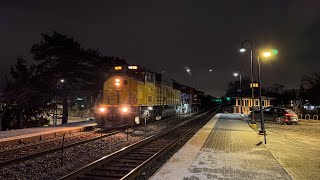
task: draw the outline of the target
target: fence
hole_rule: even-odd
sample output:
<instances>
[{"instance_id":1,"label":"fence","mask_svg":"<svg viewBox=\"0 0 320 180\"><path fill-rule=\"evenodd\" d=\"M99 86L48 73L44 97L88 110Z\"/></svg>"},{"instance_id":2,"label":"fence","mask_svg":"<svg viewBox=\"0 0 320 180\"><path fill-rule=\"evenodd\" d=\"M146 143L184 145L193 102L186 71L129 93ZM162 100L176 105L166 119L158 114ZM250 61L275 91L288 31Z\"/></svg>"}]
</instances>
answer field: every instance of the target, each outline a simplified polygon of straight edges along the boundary
<instances>
[{"instance_id":1,"label":"fence","mask_svg":"<svg viewBox=\"0 0 320 180\"><path fill-rule=\"evenodd\" d=\"M319 120L319 115L315 115L311 116L310 114L305 114L304 117L305 120L315 120ZM303 114L298 114L298 119L303 119ZM311 118L312 116L312 119Z\"/></svg>"}]
</instances>

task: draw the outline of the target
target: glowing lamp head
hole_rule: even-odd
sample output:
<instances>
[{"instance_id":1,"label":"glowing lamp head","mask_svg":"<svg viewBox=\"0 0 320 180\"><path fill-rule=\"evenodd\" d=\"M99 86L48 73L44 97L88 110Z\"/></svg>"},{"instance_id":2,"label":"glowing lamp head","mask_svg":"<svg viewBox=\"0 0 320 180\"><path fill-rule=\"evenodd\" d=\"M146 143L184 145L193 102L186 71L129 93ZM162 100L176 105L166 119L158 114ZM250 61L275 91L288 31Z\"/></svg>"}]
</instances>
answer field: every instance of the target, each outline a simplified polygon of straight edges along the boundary
<instances>
[{"instance_id":1,"label":"glowing lamp head","mask_svg":"<svg viewBox=\"0 0 320 180\"><path fill-rule=\"evenodd\" d=\"M128 112L128 108L126 107L124 107L120 110L125 113Z\"/></svg>"},{"instance_id":2,"label":"glowing lamp head","mask_svg":"<svg viewBox=\"0 0 320 180\"><path fill-rule=\"evenodd\" d=\"M234 78L235 77L239 76L239 74L237 73L233 73Z\"/></svg>"},{"instance_id":3,"label":"glowing lamp head","mask_svg":"<svg viewBox=\"0 0 320 180\"><path fill-rule=\"evenodd\" d=\"M242 53L243 53L247 50L244 48L240 48L239 52L240 51Z\"/></svg>"},{"instance_id":4,"label":"glowing lamp head","mask_svg":"<svg viewBox=\"0 0 320 180\"><path fill-rule=\"evenodd\" d=\"M102 107L98 110L103 113L104 112L106 111L106 108Z\"/></svg>"},{"instance_id":5,"label":"glowing lamp head","mask_svg":"<svg viewBox=\"0 0 320 180\"><path fill-rule=\"evenodd\" d=\"M271 52L263 52L263 56L266 57L270 57L271 56Z\"/></svg>"}]
</instances>

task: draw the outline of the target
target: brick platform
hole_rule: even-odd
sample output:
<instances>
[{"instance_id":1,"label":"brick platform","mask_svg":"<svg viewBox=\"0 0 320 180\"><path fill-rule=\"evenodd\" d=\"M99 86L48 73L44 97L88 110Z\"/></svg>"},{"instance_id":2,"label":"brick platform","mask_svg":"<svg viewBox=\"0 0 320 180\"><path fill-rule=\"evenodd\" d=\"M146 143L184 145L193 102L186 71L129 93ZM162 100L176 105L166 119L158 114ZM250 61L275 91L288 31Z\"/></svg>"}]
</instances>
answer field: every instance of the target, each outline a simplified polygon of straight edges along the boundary
<instances>
[{"instance_id":1,"label":"brick platform","mask_svg":"<svg viewBox=\"0 0 320 180\"><path fill-rule=\"evenodd\" d=\"M239 115L227 114L218 114L212 119L185 145L150 179L182 179L186 180L201 179L293 179L287 172L265 147L256 134L242 119Z\"/></svg>"}]
</instances>

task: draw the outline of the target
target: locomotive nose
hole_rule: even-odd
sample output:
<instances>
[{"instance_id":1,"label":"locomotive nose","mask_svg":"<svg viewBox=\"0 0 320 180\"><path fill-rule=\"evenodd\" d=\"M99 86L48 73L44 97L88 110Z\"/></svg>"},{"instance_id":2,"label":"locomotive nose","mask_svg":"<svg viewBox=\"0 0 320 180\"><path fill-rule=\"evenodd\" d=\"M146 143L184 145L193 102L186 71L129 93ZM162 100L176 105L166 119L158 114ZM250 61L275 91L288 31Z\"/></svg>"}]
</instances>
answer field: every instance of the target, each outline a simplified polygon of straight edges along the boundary
<instances>
[{"instance_id":1,"label":"locomotive nose","mask_svg":"<svg viewBox=\"0 0 320 180\"><path fill-rule=\"evenodd\" d=\"M113 121L117 119L117 115L115 114L109 114L108 117L108 119Z\"/></svg>"}]
</instances>

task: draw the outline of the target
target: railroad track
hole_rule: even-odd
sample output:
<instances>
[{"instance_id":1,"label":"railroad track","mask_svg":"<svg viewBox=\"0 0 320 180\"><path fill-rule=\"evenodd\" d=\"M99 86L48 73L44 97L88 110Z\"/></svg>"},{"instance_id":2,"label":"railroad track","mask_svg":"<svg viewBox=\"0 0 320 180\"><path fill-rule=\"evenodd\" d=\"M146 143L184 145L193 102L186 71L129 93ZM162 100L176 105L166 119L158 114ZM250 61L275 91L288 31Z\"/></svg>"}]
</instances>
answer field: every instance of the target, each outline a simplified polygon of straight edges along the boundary
<instances>
[{"instance_id":1,"label":"railroad track","mask_svg":"<svg viewBox=\"0 0 320 180\"><path fill-rule=\"evenodd\" d=\"M1 159L0 163L0 167L6 166L24 161L42 156L60 151L61 151L62 148L65 149L73 147L90 142L98 140L102 138L110 136L119 133L123 132L124 131L116 130L112 130L109 132L107 132L103 134L102 133L98 136L94 136L93 134L87 134L83 135L82 133L78 136L73 136L69 137L65 140L64 137L57 139L51 141L38 143L22 147L0 151L0 155Z\"/></svg>"},{"instance_id":2,"label":"railroad track","mask_svg":"<svg viewBox=\"0 0 320 180\"><path fill-rule=\"evenodd\" d=\"M84 132L77 135L70 136L64 139L63 137L54 139L49 141L40 142L20 147L13 148L0 150L0 167L8 166L9 165L19 163L31 159L39 157L56 152L83 144L98 140L115 134L123 132L128 127L125 125L115 128L111 129L103 134L95 134L95 135L90 132ZM167 124L166 122L160 121L156 121L154 122L148 123L148 126L154 124L158 123L158 124L162 123ZM167 121L176 120L176 117L172 118L164 119ZM186 117L179 117L182 122Z\"/></svg>"},{"instance_id":3,"label":"railroad track","mask_svg":"<svg viewBox=\"0 0 320 180\"><path fill-rule=\"evenodd\" d=\"M216 111L211 110L211 111L198 115L194 117L160 133L149 137L139 142L122 149L114 153L104 157L85 166L72 173L65 176L60 179L63 179L132 179L138 176L147 168L160 157L167 152L173 147L179 143L182 139L194 131L198 127L204 125L207 121ZM199 123L200 120L203 123Z\"/></svg>"}]
</instances>

